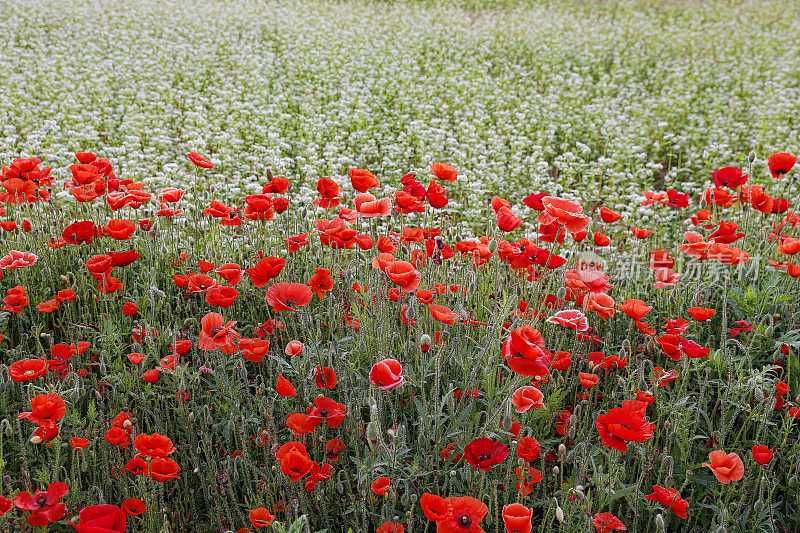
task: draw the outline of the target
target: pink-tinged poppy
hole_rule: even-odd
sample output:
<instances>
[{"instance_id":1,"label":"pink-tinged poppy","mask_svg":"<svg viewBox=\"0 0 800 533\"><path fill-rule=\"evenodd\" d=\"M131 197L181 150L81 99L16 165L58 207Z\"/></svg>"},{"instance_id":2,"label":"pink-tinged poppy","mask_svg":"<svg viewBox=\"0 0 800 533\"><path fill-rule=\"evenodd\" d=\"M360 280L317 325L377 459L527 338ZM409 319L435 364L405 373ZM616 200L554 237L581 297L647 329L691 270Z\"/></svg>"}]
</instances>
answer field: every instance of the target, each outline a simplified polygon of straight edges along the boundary
<instances>
[{"instance_id":1,"label":"pink-tinged poppy","mask_svg":"<svg viewBox=\"0 0 800 533\"><path fill-rule=\"evenodd\" d=\"M312 300L314 293L308 285L297 283L292 283L280 282L273 285L267 290L266 297L267 301L273 308L276 312L285 311L297 311L296 307L302 307L308 305Z\"/></svg>"},{"instance_id":2,"label":"pink-tinged poppy","mask_svg":"<svg viewBox=\"0 0 800 533\"><path fill-rule=\"evenodd\" d=\"M549 224L556 222L566 227L567 231L573 234L580 232L588 225L591 219L583 213L583 208L577 203L562 198L550 196L546 196L541 200L545 210L540 213L536 220L542 224Z\"/></svg>"},{"instance_id":3,"label":"pink-tinged poppy","mask_svg":"<svg viewBox=\"0 0 800 533\"><path fill-rule=\"evenodd\" d=\"M575 310L562 310L547 318L546 322L561 325L561 326L581 332L587 331L589 328L587 318L581 311Z\"/></svg>"},{"instance_id":4,"label":"pink-tinged poppy","mask_svg":"<svg viewBox=\"0 0 800 533\"><path fill-rule=\"evenodd\" d=\"M194 151L192 151L187 154L187 158L194 164L198 167L202 168L211 169L213 168L213 164L210 160Z\"/></svg>"},{"instance_id":5,"label":"pink-tinged poppy","mask_svg":"<svg viewBox=\"0 0 800 533\"><path fill-rule=\"evenodd\" d=\"M471 441L464 449L464 460L471 465L480 470L486 471L490 470L495 466L505 461L509 454L509 448L502 442L487 438L478 438Z\"/></svg>"},{"instance_id":6,"label":"pink-tinged poppy","mask_svg":"<svg viewBox=\"0 0 800 533\"><path fill-rule=\"evenodd\" d=\"M665 507L670 510L676 515L684 520L688 518L687 511L689 503L684 499L680 495L676 489L657 486L651 486L654 492L651 494L646 496L646 499L658 502Z\"/></svg>"},{"instance_id":7,"label":"pink-tinged poppy","mask_svg":"<svg viewBox=\"0 0 800 533\"><path fill-rule=\"evenodd\" d=\"M389 390L399 387L404 382L404 378L402 374L402 366L397 360L391 359L385 359L373 365L369 375L370 382L381 390Z\"/></svg>"},{"instance_id":8,"label":"pink-tinged poppy","mask_svg":"<svg viewBox=\"0 0 800 533\"><path fill-rule=\"evenodd\" d=\"M431 315L434 319L447 325L452 325L458 317L458 314L451 310L447 307L441 305L435 304L429 304L428 307L431 313Z\"/></svg>"},{"instance_id":9,"label":"pink-tinged poppy","mask_svg":"<svg viewBox=\"0 0 800 533\"><path fill-rule=\"evenodd\" d=\"M5 270L9 270L27 267L35 264L39 257L34 254L29 252L22 252L14 250L11 250L8 255L0 258L0 269Z\"/></svg>"},{"instance_id":10,"label":"pink-tinged poppy","mask_svg":"<svg viewBox=\"0 0 800 533\"><path fill-rule=\"evenodd\" d=\"M50 483L46 491L38 491L33 495L26 491L22 491L15 496L14 501L15 506L23 510L32 512L27 518L28 523L32 526L45 526L62 518L66 510L65 504L58 501L69 492L68 486L62 482Z\"/></svg>"},{"instance_id":11,"label":"pink-tinged poppy","mask_svg":"<svg viewBox=\"0 0 800 533\"><path fill-rule=\"evenodd\" d=\"M286 355L293 357L297 356L303 353L305 347L303 343L297 340L293 340L286 344L285 351Z\"/></svg>"},{"instance_id":12,"label":"pink-tinged poppy","mask_svg":"<svg viewBox=\"0 0 800 533\"><path fill-rule=\"evenodd\" d=\"M532 386L524 386L515 390L511 398L512 405L515 405L517 413L523 413L533 408L541 407L544 408L543 395L541 391L537 388Z\"/></svg>"},{"instance_id":13,"label":"pink-tinged poppy","mask_svg":"<svg viewBox=\"0 0 800 533\"><path fill-rule=\"evenodd\" d=\"M722 450L710 452L709 457L710 463L703 463L703 466L710 468L718 480L723 484L727 484L733 481L737 481L741 480L744 474L744 467L743 462L736 452L728 454Z\"/></svg>"}]
</instances>

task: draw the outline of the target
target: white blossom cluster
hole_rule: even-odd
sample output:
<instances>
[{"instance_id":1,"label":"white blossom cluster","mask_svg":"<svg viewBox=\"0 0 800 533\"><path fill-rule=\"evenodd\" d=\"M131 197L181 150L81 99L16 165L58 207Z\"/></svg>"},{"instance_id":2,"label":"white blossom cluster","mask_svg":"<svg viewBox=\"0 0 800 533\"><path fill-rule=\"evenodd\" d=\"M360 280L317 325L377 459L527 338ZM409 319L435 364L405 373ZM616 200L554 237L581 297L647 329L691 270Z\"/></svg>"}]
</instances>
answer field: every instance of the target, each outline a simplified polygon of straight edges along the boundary
<instances>
[{"instance_id":1,"label":"white blossom cluster","mask_svg":"<svg viewBox=\"0 0 800 533\"><path fill-rule=\"evenodd\" d=\"M258 190L269 168L291 180L301 200L312 198L317 177L330 176L349 189L348 168L368 168L392 192L405 172L418 172L426 185L431 161L443 161L459 170L459 183L450 191L451 205L467 219L485 216L488 198L496 194L507 197L521 214L528 211L519 201L528 194L542 192L617 204L622 200L629 219L636 215L640 190L655 187L696 193L708 185L711 170L730 164L746 166L748 153L755 149L759 174L770 151L797 151L800 146L800 23L795 2L779 0L672 2L531 3L511 10L481 11L407 3L353 2L268 2L260 0L9 0L0 5L0 164L16 157L38 156L63 179L76 151L93 151L111 160L118 176L144 180L152 188L189 185L194 178L185 154L194 149L216 164L202 179L214 183L217 199L238 198Z\"/></svg>"}]
</instances>

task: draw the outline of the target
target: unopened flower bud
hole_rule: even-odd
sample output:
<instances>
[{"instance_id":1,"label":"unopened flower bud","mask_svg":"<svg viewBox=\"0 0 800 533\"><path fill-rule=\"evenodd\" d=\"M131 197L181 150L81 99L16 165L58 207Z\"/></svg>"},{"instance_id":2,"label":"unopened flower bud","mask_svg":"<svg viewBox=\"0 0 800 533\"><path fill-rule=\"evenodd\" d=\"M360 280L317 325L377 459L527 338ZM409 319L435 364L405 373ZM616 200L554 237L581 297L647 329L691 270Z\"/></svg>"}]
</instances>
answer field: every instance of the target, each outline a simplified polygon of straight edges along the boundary
<instances>
[{"instance_id":1,"label":"unopened flower bud","mask_svg":"<svg viewBox=\"0 0 800 533\"><path fill-rule=\"evenodd\" d=\"M376 422L370 422L367 426L366 433L367 439L372 442L376 441L378 438L378 428Z\"/></svg>"},{"instance_id":2,"label":"unopened flower bud","mask_svg":"<svg viewBox=\"0 0 800 533\"><path fill-rule=\"evenodd\" d=\"M753 163L756 158L756 152L754 151L750 151L748 155L749 162L752 163Z\"/></svg>"},{"instance_id":3,"label":"unopened flower bud","mask_svg":"<svg viewBox=\"0 0 800 533\"><path fill-rule=\"evenodd\" d=\"M39 436L37 435L33 435L35 436L31 437L30 442L34 444L38 444L42 442L43 439Z\"/></svg>"},{"instance_id":4,"label":"unopened flower bud","mask_svg":"<svg viewBox=\"0 0 800 533\"><path fill-rule=\"evenodd\" d=\"M496 239L492 239L488 244L488 248L489 252L493 254L497 252L498 246L498 242Z\"/></svg>"},{"instance_id":5,"label":"unopened flower bud","mask_svg":"<svg viewBox=\"0 0 800 533\"><path fill-rule=\"evenodd\" d=\"M558 454L559 460L563 461L566 453L566 447L562 442L558 447Z\"/></svg>"},{"instance_id":6,"label":"unopened flower bud","mask_svg":"<svg viewBox=\"0 0 800 533\"><path fill-rule=\"evenodd\" d=\"M563 509L559 506L557 506L555 512L556 518L560 524L564 522L564 514Z\"/></svg>"},{"instance_id":7,"label":"unopened flower bud","mask_svg":"<svg viewBox=\"0 0 800 533\"><path fill-rule=\"evenodd\" d=\"M656 527L659 533L666 533L666 528L664 519L662 514L660 513L656 515L655 520Z\"/></svg>"},{"instance_id":8,"label":"unopened flower bud","mask_svg":"<svg viewBox=\"0 0 800 533\"><path fill-rule=\"evenodd\" d=\"M552 470L554 476L558 476L559 472L559 468L558 466L554 466Z\"/></svg>"}]
</instances>

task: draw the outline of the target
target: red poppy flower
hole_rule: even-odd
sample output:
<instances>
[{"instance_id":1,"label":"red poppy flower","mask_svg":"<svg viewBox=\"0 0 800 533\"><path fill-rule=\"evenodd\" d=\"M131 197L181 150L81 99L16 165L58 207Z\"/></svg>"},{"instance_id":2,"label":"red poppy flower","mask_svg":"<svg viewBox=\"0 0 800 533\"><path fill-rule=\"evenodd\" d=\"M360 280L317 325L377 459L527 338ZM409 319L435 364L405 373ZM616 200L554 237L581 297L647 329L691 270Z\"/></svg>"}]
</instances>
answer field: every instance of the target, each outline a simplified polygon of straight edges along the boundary
<instances>
[{"instance_id":1,"label":"red poppy flower","mask_svg":"<svg viewBox=\"0 0 800 533\"><path fill-rule=\"evenodd\" d=\"M92 239L98 234L93 221L80 221L70 224L63 232L62 237L65 242L72 244L92 243Z\"/></svg>"},{"instance_id":2,"label":"red poppy flower","mask_svg":"<svg viewBox=\"0 0 800 533\"><path fill-rule=\"evenodd\" d=\"M102 229L102 235L111 237L116 240L129 240L131 235L135 232L136 227L134 222L127 220L119 220L115 219L108 222Z\"/></svg>"},{"instance_id":3,"label":"red poppy flower","mask_svg":"<svg viewBox=\"0 0 800 533\"><path fill-rule=\"evenodd\" d=\"M240 338L240 334L232 329L236 321L225 322L222 316L217 313L207 313L201 320L202 329L199 340L198 345L201 350L208 351L219 349L224 353L232 355L236 350L235 340Z\"/></svg>"},{"instance_id":4,"label":"red poppy flower","mask_svg":"<svg viewBox=\"0 0 800 533\"><path fill-rule=\"evenodd\" d=\"M149 475L153 479L160 482L178 478L178 474L181 470L178 464L172 459L165 457L155 457L150 463Z\"/></svg>"},{"instance_id":5,"label":"red poppy flower","mask_svg":"<svg viewBox=\"0 0 800 533\"><path fill-rule=\"evenodd\" d=\"M58 422L65 416L66 412L65 402L58 394L50 393L35 396L30 402L32 411L20 413L17 419L27 419L32 422L39 425Z\"/></svg>"},{"instance_id":6,"label":"red poppy flower","mask_svg":"<svg viewBox=\"0 0 800 533\"><path fill-rule=\"evenodd\" d=\"M242 357L251 362L261 362L269 351L270 341L268 340L253 338L241 338L239 341L239 350L241 351Z\"/></svg>"},{"instance_id":7,"label":"red poppy flower","mask_svg":"<svg viewBox=\"0 0 800 533\"><path fill-rule=\"evenodd\" d=\"M9 375L14 382L22 382L36 379L46 374L48 370L48 365L46 360L42 359L24 359L11 364L8 369Z\"/></svg>"},{"instance_id":8,"label":"red poppy flower","mask_svg":"<svg viewBox=\"0 0 800 533\"><path fill-rule=\"evenodd\" d=\"M341 439L336 438L326 441L326 458L328 462L333 462L337 461L341 452L345 450L345 446Z\"/></svg>"},{"instance_id":9,"label":"red poppy flower","mask_svg":"<svg viewBox=\"0 0 800 533\"><path fill-rule=\"evenodd\" d=\"M269 510L264 507L260 507L249 511L248 515L252 526L256 529L264 528L269 525L274 521L275 517L271 514Z\"/></svg>"},{"instance_id":10,"label":"red poppy flower","mask_svg":"<svg viewBox=\"0 0 800 533\"><path fill-rule=\"evenodd\" d=\"M285 311L297 311L296 307L300 307L308 305L313 297L314 293L308 285L297 283L292 283L280 282L273 285L267 290L266 297L268 303L273 307L276 312Z\"/></svg>"},{"instance_id":11,"label":"red poppy flower","mask_svg":"<svg viewBox=\"0 0 800 533\"><path fill-rule=\"evenodd\" d=\"M516 412L523 413L533 408L540 407L544 408L545 406L543 402L543 394L538 388L531 386L524 386L515 390L511 398L512 405L516 407Z\"/></svg>"},{"instance_id":12,"label":"red poppy flower","mask_svg":"<svg viewBox=\"0 0 800 533\"><path fill-rule=\"evenodd\" d=\"M758 464L762 465L766 465L771 461L773 456L774 450L764 445L754 445L752 448L752 455L754 459Z\"/></svg>"},{"instance_id":13,"label":"red poppy flower","mask_svg":"<svg viewBox=\"0 0 800 533\"><path fill-rule=\"evenodd\" d=\"M66 508L64 503L58 501L69 492L68 486L62 482L50 483L46 491L38 491L32 496L28 491L22 491L15 496L14 501L15 506L26 511L32 511L27 520L31 526L46 526L50 523L57 521L64 515Z\"/></svg>"},{"instance_id":14,"label":"red poppy flower","mask_svg":"<svg viewBox=\"0 0 800 533\"><path fill-rule=\"evenodd\" d=\"M404 533L404 527L402 524L389 521L386 521L377 528L376 533Z\"/></svg>"},{"instance_id":15,"label":"red poppy flower","mask_svg":"<svg viewBox=\"0 0 800 533\"><path fill-rule=\"evenodd\" d=\"M220 307L227 308L232 306L239 294L239 291L233 287L219 285L215 285L206 292L205 300L207 304Z\"/></svg>"},{"instance_id":16,"label":"red poppy flower","mask_svg":"<svg viewBox=\"0 0 800 533\"><path fill-rule=\"evenodd\" d=\"M598 513L593 516L591 522L594 526L597 533L609 533L612 531L626 531L627 529L623 523L616 517L609 512Z\"/></svg>"},{"instance_id":17,"label":"red poppy flower","mask_svg":"<svg viewBox=\"0 0 800 533\"><path fill-rule=\"evenodd\" d=\"M372 188L378 187L379 184L377 178L370 172L364 169L350 168L349 173L352 186L358 191L363 193Z\"/></svg>"},{"instance_id":18,"label":"red poppy flower","mask_svg":"<svg viewBox=\"0 0 800 533\"><path fill-rule=\"evenodd\" d=\"M510 208L506 207L502 207L496 214L496 219L499 229L505 232L510 232L522 225L523 221L514 215Z\"/></svg>"},{"instance_id":19,"label":"red poppy flower","mask_svg":"<svg viewBox=\"0 0 800 533\"><path fill-rule=\"evenodd\" d=\"M134 303L130 302L125 302L127 303L124 303L122 308L123 312L126 316L131 316L135 315L138 311L138 307Z\"/></svg>"},{"instance_id":20,"label":"red poppy flower","mask_svg":"<svg viewBox=\"0 0 800 533\"><path fill-rule=\"evenodd\" d=\"M404 261L395 261L385 267L385 271L391 281L401 287L404 292L413 292L418 287L421 280L421 273L417 271L411 263Z\"/></svg>"},{"instance_id":21,"label":"red poppy flower","mask_svg":"<svg viewBox=\"0 0 800 533\"><path fill-rule=\"evenodd\" d=\"M457 177L457 172L454 168L450 166L440 162L436 162L431 165L431 172L438 178L447 181L456 181Z\"/></svg>"},{"instance_id":22,"label":"red poppy flower","mask_svg":"<svg viewBox=\"0 0 800 533\"><path fill-rule=\"evenodd\" d=\"M428 493L424 493L420 499L420 504L424 514L429 521L439 522L448 518L452 511L452 505L442 498L440 496Z\"/></svg>"},{"instance_id":23,"label":"red poppy flower","mask_svg":"<svg viewBox=\"0 0 800 533\"><path fill-rule=\"evenodd\" d=\"M213 164L210 160L194 151L192 151L187 154L187 158L194 164L198 167L202 168L211 169L213 168Z\"/></svg>"},{"instance_id":24,"label":"red poppy flower","mask_svg":"<svg viewBox=\"0 0 800 533\"><path fill-rule=\"evenodd\" d=\"M791 171L797 161L797 157L789 153L783 152L779 153L774 153L770 155L767 161L769 169L773 178L780 178L785 174Z\"/></svg>"},{"instance_id":25,"label":"red poppy flower","mask_svg":"<svg viewBox=\"0 0 800 533\"><path fill-rule=\"evenodd\" d=\"M724 167L711 173L715 183L715 187L720 188L726 186L732 189L734 189L745 184L748 179L748 175L743 173L738 167Z\"/></svg>"},{"instance_id":26,"label":"red poppy flower","mask_svg":"<svg viewBox=\"0 0 800 533\"><path fill-rule=\"evenodd\" d=\"M502 516L507 533L530 533L532 526L531 522L533 510L526 507L518 503L514 503L503 507Z\"/></svg>"},{"instance_id":27,"label":"red poppy flower","mask_svg":"<svg viewBox=\"0 0 800 533\"><path fill-rule=\"evenodd\" d=\"M385 359L373 365L370 371L369 376L370 382L381 390L389 390L399 387L404 381L402 374L402 366L396 359Z\"/></svg>"},{"instance_id":28,"label":"red poppy flower","mask_svg":"<svg viewBox=\"0 0 800 533\"><path fill-rule=\"evenodd\" d=\"M613 298L604 293L589 293L584 300L583 308L589 311L593 311L602 319L607 319L614 315L616 311L614 307L615 302Z\"/></svg>"},{"instance_id":29,"label":"red poppy flower","mask_svg":"<svg viewBox=\"0 0 800 533\"><path fill-rule=\"evenodd\" d=\"M524 437L518 440L516 451L517 458L521 459L525 462L531 462L538 458L540 454L541 448L537 440L532 437Z\"/></svg>"},{"instance_id":30,"label":"red poppy flower","mask_svg":"<svg viewBox=\"0 0 800 533\"><path fill-rule=\"evenodd\" d=\"M636 299L629 299L621 304L617 304L620 310L635 321L637 322L642 320L653 308L647 305L644 301Z\"/></svg>"},{"instance_id":31,"label":"red poppy flower","mask_svg":"<svg viewBox=\"0 0 800 533\"><path fill-rule=\"evenodd\" d=\"M108 504L102 504L84 508L79 513L79 520L77 524L68 522L78 533L124 533L126 529L126 516L122 509L116 506Z\"/></svg>"},{"instance_id":32,"label":"red poppy flower","mask_svg":"<svg viewBox=\"0 0 800 533\"><path fill-rule=\"evenodd\" d=\"M165 457L176 451L171 440L167 437L156 433L149 435L141 433L134 439L134 445L140 455L150 458L159 457Z\"/></svg>"},{"instance_id":33,"label":"red poppy flower","mask_svg":"<svg viewBox=\"0 0 800 533\"><path fill-rule=\"evenodd\" d=\"M678 491L672 488L666 488L659 486L651 486L654 492L651 494L646 496L646 499L659 502L660 504L669 509L680 518L684 519L688 519L687 510L689 504L686 500L682 499Z\"/></svg>"},{"instance_id":34,"label":"red poppy flower","mask_svg":"<svg viewBox=\"0 0 800 533\"><path fill-rule=\"evenodd\" d=\"M437 533L484 533L484 530L480 527L480 523L488 512L488 507L481 501L468 496L462 497L453 497L446 499L451 509L450 514L443 520L437 522Z\"/></svg>"},{"instance_id":35,"label":"red poppy flower","mask_svg":"<svg viewBox=\"0 0 800 533\"><path fill-rule=\"evenodd\" d=\"M716 312L716 310L707 308L699 307L692 307L687 309L687 313L696 321L703 321L707 320L713 316Z\"/></svg>"},{"instance_id":36,"label":"red poppy flower","mask_svg":"<svg viewBox=\"0 0 800 533\"><path fill-rule=\"evenodd\" d=\"M373 492L379 496L384 496L389 492L391 483L390 478L383 476L376 478L371 484L370 487Z\"/></svg>"},{"instance_id":37,"label":"red poppy flower","mask_svg":"<svg viewBox=\"0 0 800 533\"><path fill-rule=\"evenodd\" d=\"M87 439L76 437L72 437L69 441L69 445L76 450L82 450L88 446L92 442Z\"/></svg>"},{"instance_id":38,"label":"red poppy flower","mask_svg":"<svg viewBox=\"0 0 800 533\"><path fill-rule=\"evenodd\" d=\"M290 478L292 482L297 482L311 470L313 463L306 454L295 449L292 449L280 459L281 471Z\"/></svg>"},{"instance_id":39,"label":"red poppy flower","mask_svg":"<svg viewBox=\"0 0 800 533\"><path fill-rule=\"evenodd\" d=\"M325 299L325 293L331 291L334 286L334 281L331 276L331 272L329 269L321 268L315 268L315 274L312 275L308 282L308 284L313 292L321 299Z\"/></svg>"},{"instance_id":40,"label":"red poppy flower","mask_svg":"<svg viewBox=\"0 0 800 533\"><path fill-rule=\"evenodd\" d=\"M267 284L270 280L278 276L286 263L283 258L273 257L265 257L259 261L256 265L244 271L244 272L250 276L251 280L256 287L262 287Z\"/></svg>"},{"instance_id":41,"label":"red poppy flower","mask_svg":"<svg viewBox=\"0 0 800 533\"><path fill-rule=\"evenodd\" d=\"M316 422L326 421L330 428L334 429L342 423L346 414L345 406L329 398L323 397L318 397L314 399L314 408L308 412L309 418Z\"/></svg>"},{"instance_id":42,"label":"red poppy flower","mask_svg":"<svg viewBox=\"0 0 800 533\"><path fill-rule=\"evenodd\" d=\"M596 374L580 372L579 379L581 384L583 388L589 389L596 385L599 381L599 377Z\"/></svg>"},{"instance_id":43,"label":"red poppy flower","mask_svg":"<svg viewBox=\"0 0 800 533\"><path fill-rule=\"evenodd\" d=\"M447 307L441 305L435 304L429 304L428 307L431 313L431 315L434 319L447 325L452 325L458 317L458 314L454 312Z\"/></svg>"},{"instance_id":44,"label":"red poppy flower","mask_svg":"<svg viewBox=\"0 0 800 533\"><path fill-rule=\"evenodd\" d=\"M627 451L627 441L643 442L652 437L655 425L646 421L640 413L630 408L620 407L610 410L596 419L596 427L601 438L606 446L623 452Z\"/></svg>"},{"instance_id":45,"label":"red poppy flower","mask_svg":"<svg viewBox=\"0 0 800 533\"><path fill-rule=\"evenodd\" d=\"M471 441L464 449L464 460L476 468L486 471L491 470L492 467L503 462L507 457L509 453L508 447L501 442L487 438L479 438Z\"/></svg>"},{"instance_id":46,"label":"red poppy flower","mask_svg":"<svg viewBox=\"0 0 800 533\"><path fill-rule=\"evenodd\" d=\"M728 454L722 450L710 452L709 457L710 463L703 463L703 466L709 467L720 482L724 484L728 484L732 481L736 481L741 480L744 474L744 466L740 457L735 453Z\"/></svg>"},{"instance_id":47,"label":"red poppy flower","mask_svg":"<svg viewBox=\"0 0 800 533\"><path fill-rule=\"evenodd\" d=\"M320 388L332 389L335 387L338 380L336 373L332 368L324 367L318 365L314 371L314 376L315 384Z\"/></svg>"},{"instance_id":48,"label":"red poppy flower","mask_svg":"<svg viewBox=\"0 0 800 533\"><path fill-rule=\"evenodd\" d=\"M120 507L123 513L127 516L137 516L143 513L147 508L143 501L137 498L128 498L123 501Z\"/></svg>"},{"instance_id":49,"label":"red poppy flower","mask_svg":"<svg viewBox=\"0 0 800 533\"><path fill-rule=\"evenodd\" d=\"M244 276L244 272L240 266L235 263L226 263L223 265L218 266L214 272L220 277L226 281L229 286L234 287L239 284Z\"/></svg>"},{"instance_id":50,"label":"red poppy flower","mask_svg":"<svg viewBox=\"0 0 800 533\"><path fill-rule=\"evenodd\" d=\"M512 370L520 375L545 377L549 372L549 366L552 360L551 355L545 348L541 333L531 326L527 325L515 329L504 342L502 348L502 355Z\"/></svg>"}]
</instances>

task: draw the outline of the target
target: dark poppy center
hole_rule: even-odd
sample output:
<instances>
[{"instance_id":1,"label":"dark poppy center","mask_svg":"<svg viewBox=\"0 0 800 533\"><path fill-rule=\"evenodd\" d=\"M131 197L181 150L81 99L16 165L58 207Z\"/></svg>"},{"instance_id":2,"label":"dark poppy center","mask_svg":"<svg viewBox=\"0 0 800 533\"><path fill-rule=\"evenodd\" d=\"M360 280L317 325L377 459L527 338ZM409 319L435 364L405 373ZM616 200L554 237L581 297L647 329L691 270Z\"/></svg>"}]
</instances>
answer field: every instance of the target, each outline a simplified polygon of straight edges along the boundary
<instances>
[{"instance_id":1,"label":"dark poppy center","mask_svg":"<svg viewBox=\"0 0 800 533\"><path fill-rule=\"evenodd\" d=\"M35 500L38 506L41 507L45 507L47 504L47 496L45 495L39 495Z\"/></svg>"},{"instance_id":2,"label":"dark poppy center","mask_svg":"<svg viewBox=\"0 0 800 533\"><path fill-rule=\"evenodd\" d=\"M215 337L221 332L223 328L219 327L215 327L210 330L210 334Z\"/></svg>"},{"instance_id":3,"label":"dark poppy center","mask_svg":"<svg viewBox=\"0 0 800 533\"><path fill-rule=\"evenodd\" d=\"M320 414L322 417L326 417L329 415L329 411L325 408L324 408L320 410Z\"/></svg>"},{"instance_id":4,"label":"dark poppy center","mask_svg":"<svg viewBox=\"0 0 800 533\"><path fill-rule=\"evenodd\" d=\"M464 527L468 527L472 525L472 519L467 515L460 515L457 520L459 525Z\"/></svg>"},{"instance_id":5,"label":"dark poppy center","mask_svg":"<svg viewBox=\"0 0 800 533\"><path fill-rule=\"evenodd\" d=\"M487 452L482 454L478 458L481 462L489 460L492 458L491 454Z\"/></svg>"}]
</instances>

